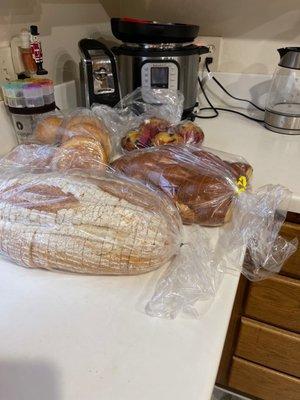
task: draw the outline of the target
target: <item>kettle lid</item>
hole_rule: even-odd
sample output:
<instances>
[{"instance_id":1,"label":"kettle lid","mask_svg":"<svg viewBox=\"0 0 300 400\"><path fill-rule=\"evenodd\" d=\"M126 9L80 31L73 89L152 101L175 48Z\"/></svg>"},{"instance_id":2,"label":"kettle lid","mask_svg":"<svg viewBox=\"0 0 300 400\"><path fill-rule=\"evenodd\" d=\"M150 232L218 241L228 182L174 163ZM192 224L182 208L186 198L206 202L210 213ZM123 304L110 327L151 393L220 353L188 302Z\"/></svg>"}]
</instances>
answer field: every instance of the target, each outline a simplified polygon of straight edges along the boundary
<instances>
[{"instance_id":1,"label":"kettle lid","mask_svg":"<svg viewBox=\"0 0 300 400\"><path fill-rule=\"evenodd\" d=\"M287 47L283 48L277 49L281 58L279 63L278 65L282 67L294 69L300 69L300 47Z\"/></svg>"}]
</instances>

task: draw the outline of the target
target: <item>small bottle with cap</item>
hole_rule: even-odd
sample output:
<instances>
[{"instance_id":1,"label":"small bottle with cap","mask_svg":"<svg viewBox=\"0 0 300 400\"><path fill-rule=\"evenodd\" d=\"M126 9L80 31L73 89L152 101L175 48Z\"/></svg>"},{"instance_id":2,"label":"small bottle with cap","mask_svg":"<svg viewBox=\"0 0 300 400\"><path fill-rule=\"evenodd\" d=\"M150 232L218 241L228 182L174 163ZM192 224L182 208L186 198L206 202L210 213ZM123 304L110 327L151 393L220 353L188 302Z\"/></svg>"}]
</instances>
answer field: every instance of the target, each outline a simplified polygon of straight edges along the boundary
<instances>
[{"instance_id":1,"label":"small bottle with cap","mask_svg":"<svg viewBox=\"0 0 300 400\"><path fill-rule=\"evenodd\" d=\"M31 75L35 74L37 70L37 66L34 59L33 58L30 43L30 33L26 30L28 29L22 29L20 34L21 44L20 49L22 60L24 67L25 71L24 71L26 75Z\"/></svg>"}]
</instances>

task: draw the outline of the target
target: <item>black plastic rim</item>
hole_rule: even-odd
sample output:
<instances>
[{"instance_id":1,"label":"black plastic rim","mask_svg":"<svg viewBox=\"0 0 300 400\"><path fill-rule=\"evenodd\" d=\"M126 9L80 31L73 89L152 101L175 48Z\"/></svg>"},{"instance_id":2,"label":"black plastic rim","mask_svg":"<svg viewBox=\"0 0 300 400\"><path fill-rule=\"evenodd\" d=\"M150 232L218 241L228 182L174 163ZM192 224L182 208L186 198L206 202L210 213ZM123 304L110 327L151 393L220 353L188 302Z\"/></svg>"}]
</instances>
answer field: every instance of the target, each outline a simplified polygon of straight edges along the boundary
<instances>
[{"instance_id":1,"label":"black plastic rim","mask_svg":"<svg viewBox=\"0 0 300 400\"><path fill-rule=\"evenodd\" d=\"M135 43L145 43L149 44L166 43L183 43L192 42L197 37L199 30L199 26L186 24L174 23L157 23L157 22L141 20L141 21L122 18L111 18L111 27L113 35L118 39L124 42Z\"/></svg>"},{"instance_id":2,"label":"black plastic rim","mask_svg":"<svg viewBox=\"0 0 300 400\"><path fill-rule=\"evenodd\" d=\"M9 111L14 114L23 115L33 115L53 111L57 108L56 107L55 103L51 103L51 104L38 107L26 108L17 108L8 106Z\"/></svg>"},{"instance_id":3,"label":"black plastic rim","mask_svg":"<svg viewBox=\"0 0 300 400\"><path fill-rule=\"evenodd\" d=\"M117 55L125 55L147 57L168 57L183 56L187 56L196 54L201 55L209 52L208 48L204 46L200 46L192 45L186 46L176 49L165 49L141 48L131 47L127 45L120 45L122 46L112 48L113 53Z\"/></svg>"}]
</instances>

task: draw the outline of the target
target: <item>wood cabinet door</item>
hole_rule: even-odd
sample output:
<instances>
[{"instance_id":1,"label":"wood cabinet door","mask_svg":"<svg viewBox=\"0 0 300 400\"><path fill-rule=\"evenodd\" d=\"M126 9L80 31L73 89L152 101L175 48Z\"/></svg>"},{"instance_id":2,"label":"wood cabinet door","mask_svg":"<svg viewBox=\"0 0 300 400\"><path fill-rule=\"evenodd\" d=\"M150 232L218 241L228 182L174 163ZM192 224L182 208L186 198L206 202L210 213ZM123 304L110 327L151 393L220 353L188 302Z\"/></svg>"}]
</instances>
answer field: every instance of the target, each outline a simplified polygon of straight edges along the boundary
<instances>
[{"instance_id":1,"label":"wood cabinet door","mask_svg":"<svg viewBox=\"0 0 300 400\"><path fill-rule=\"evenodd\" d=\"M300 333L300 281L288 277L276 275L271 278L258 282L254 282L249 285L249 290L245 306L245 310L244 314L249 317L269 324Z\"/></svg>"},{"instance_id":2,"label":"wood cabinet door","mask_svg":"<svg viewBox=\"0 0 300 400\"><path fill-rule=\"evenodd\" d=\"M229 379L229 386L232 388L263 400L300 400L300 380L296 378L259 365L234 356Z\"/></svg>"},{"instance_id":3,"label":"wood cabinet door","mask_svg":"<svg viewBox=\"0 0 300 400\"><path fill-rule=\"evenodd\" d=\"M286 221L282 227L281 232L280 232L282 236L289 240L290 240L294 238L298 238L299 245L297 250L296 251L286 262L283 266L281 273L288 276L295 278L300 279L300 224L288 223Z\"/></svg>"},{"instance_id":4,"label":"wood cabinet door","mask_svg":"<svg viewBox=\"0 0 300 400\"><path fill-rule=\"evenodd\" d=\"M241 325L235 355L237 356L264 366L292 375L300 379L300 335L296 333L291 332L244 317L242 317Z\"/></svg>"}]
</instances>

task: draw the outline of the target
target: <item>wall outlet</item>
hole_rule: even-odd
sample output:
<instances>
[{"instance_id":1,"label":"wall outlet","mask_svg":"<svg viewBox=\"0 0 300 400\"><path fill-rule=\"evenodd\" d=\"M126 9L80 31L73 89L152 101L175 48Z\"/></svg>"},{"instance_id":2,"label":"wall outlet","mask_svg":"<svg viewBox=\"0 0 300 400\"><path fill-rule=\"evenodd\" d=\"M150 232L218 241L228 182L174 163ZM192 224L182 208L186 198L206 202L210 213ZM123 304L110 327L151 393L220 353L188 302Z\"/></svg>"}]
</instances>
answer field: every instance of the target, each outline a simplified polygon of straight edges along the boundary
<instances>
[{"instance_id":1,"label":"wall outlet","mask_svg":"<svg viewBox=\"0 0 300 400\"><path fill-rule=\"evenodd\" d=\"M204 66L204 62L206 57L210 57L214 60L213 61L209 66L211 71L217 71L219 70L219 66L222 49L222 37L198 37L197 39L197 43L201 44L208 47L211 51L209 53L205 54L201 57L200 70L202 70Z\"/></svg>"},{"instance_id":2,"label":"wall outlet","mask_svg":"<svg viewBox=\"0 0 300 400\"><path fill-rule=\"evenodd\" d=\"M0 48L0 85L11 80L13 80L17 78L14 70L11 53L11 49L9 46L5 47ZM2 98L2 94L0 89L0 101Z\"/></svg>"}]
</instances>

